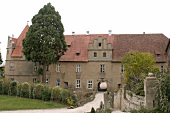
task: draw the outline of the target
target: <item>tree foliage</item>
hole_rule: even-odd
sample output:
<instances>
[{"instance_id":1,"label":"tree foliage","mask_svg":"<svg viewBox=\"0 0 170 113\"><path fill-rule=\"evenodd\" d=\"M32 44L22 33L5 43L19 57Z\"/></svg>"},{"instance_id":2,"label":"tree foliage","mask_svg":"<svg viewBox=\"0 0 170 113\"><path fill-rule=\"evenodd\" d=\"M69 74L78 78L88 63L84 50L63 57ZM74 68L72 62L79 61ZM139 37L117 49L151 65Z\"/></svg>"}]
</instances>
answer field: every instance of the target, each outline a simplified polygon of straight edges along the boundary
<instances>
[{"instance_id":1,"label":"tree foliage","mask_svg":"<svg viewBox=\"0 0 170 113\"><path fill-rule=\"evenodd\" d=\"M130 52L125 55L122 59L122 64L124 65L125 71L125 83L130 86L131 90L135 92L137 94L141 94L143 95L144 94L143 87L144 89L143 81L145 77L146 76L147 76L149 72L150 72L154 73L159 71L159 69L154 67L155 61L153 55L149 53L142 53L135 51L134 52Z\"/></svg>"},{"instance_id":2,"label":"tree foliage","mask_svg":"<svg viewBox=\"0 0 170 113\"><path fill-rule=\"evenodd\" d=\"M48 3L47 5L43 5L45 6L39 10L38 14L34 15L32 19L32 24L29 29L26 35L26 37L23 41L23 52L27 59L27 60L35 62L39 62L43 67L43 77L42 82L45 82L46 80L46 67L54 62L55 64L64 53L67 49L64 34L64 29L63 25L61 21L61 17L58 11L56 12L54 7L50 4L52 3Z\"/></svg>"},{"instance_id":3,"label":"tree foliage","mask_svg":"<svg viewBox=\"0 0 170 113\"><path fill-rule=\"evenodd\" d=\"M1 51L0 54L0 76L3 75L4 71L4 66L1 66L3 62L1 54Z\"/></svg>"},{"instance_id":4,"label":"tree foliage","mask_svg":"<svg viewBox=\"0 0 170 113\"><path fill-rule=\"evenodd\" d=\"M170 74L166 74L162 76L159 78L158 84L156 88L157 90L157 92L156 95L157 93L156 97L157 97L160 109L166 113L169 113L170 111Z\"/></svg>"},{"instance_id":5,"label":"tree foliage","mask_svg":"<svg viewBox=\"0 0 170 113\"><path fill-rule=\"evenodd\" d=\"M0 66L3 62L1 54L1 51L0 53Z\"/></svg>"}]
</instances>

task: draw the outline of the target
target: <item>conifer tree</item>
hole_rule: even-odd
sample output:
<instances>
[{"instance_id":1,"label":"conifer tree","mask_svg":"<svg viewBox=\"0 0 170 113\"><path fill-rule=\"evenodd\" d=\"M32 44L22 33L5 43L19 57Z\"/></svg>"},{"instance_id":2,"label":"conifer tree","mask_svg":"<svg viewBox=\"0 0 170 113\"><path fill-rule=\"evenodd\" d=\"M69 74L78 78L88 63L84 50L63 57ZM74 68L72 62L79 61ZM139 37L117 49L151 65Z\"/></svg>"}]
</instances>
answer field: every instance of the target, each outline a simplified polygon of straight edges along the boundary
<instances>
[{"instance_id":1,"label":"conifer tree","mask_svg":"<svg viewBox=\"0 0 170 113\"><path fill-rule=\"evenodd\" d=\"M4 71L4 67L2 66L1 65L3 62L1 55L1 53L0 51L0 76L3 75Z\"/></svg>"},{"instance_id":2,"label":"conifer tree","mask_svg":"<svg viewBox=\"0 0 170 113\"><path fill-rule=\"evenodd\" d=\"M1 51L0 53L0 66L3 62L1 55Z\"/></svg>"},{"instance_id":3,"label":"conifer tree","mask_svg":"<svg viewBox=\"0 0 170 113\"><path fill-rule=\"evenodd\" d=\"M38 14L34 15L32 19L32 24L29 29L24 40L23 41L23 52L26 57L27 60L30 61L37 62L43 66L43 73L42 82L45 83L46 81L46 68L51 64L57 63L61 57L67 49L64 34L64 29L63 25L61 21L61 17L58 11L55 11L55 9L51 4L51 3L46 4L48 5L44 5L44 7L39 10Z\"/></svg>"}]
</instances>

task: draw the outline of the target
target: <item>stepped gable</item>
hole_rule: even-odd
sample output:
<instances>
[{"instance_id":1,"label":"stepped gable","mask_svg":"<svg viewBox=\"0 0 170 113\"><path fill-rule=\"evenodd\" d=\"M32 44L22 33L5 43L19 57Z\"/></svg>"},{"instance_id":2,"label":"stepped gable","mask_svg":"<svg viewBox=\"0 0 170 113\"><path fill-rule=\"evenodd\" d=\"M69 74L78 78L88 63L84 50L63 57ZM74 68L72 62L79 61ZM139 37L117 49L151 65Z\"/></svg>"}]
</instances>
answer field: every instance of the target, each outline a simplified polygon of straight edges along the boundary
<instances>
[{"instance_id":1,"label":"stepped gable","mask_svg":"<svg viewBox=\"0 0 170 113\"><path fill-rule=\"evenodd\" d=\"M165 35L161 34L121 34L119 35L115 35L115 37L113 47L113 61L116 62L120 62L122 57L128 52L136 51L143 52L149 52L154 55L156 63L157 62L166 62L166 58L165 51L168 43L168 39Z\"/></svg>"},{"instance_id":2,"label":"stepped gable","mask_svg":"<svg viewBox=\"0 0 170 113\"><path fill-rule=\"evenodd\" d=\"M22 41L26 36L26 32L28 31L29 27L27 24L24 29L18 38L19 39L13 39L15 38L12 39L13 43L14 41L15 47L11 55L11 57L22 57Z\"/></svg>"},{"instance_id":3,"label":"stepped gable","mask_svg":"<svg viewBox=\"0 0 170 113\"><path fill-rule=\"evenodd\" d=\"M65 39L68 46L70 43L70 46L63 56L60 59L60 61L75 61L84 62L88 62L88 45L93 42L93 40L99 37L100 35L102 38L106 38L108 43L111 43L112 44L114 39L114 35L110 36L112 37L108 36L108 34L91 34L88 36L87 37L84 33L84 35L73 35L75 36L69 35L65 35Z\"/></svg>"}]
</instances>

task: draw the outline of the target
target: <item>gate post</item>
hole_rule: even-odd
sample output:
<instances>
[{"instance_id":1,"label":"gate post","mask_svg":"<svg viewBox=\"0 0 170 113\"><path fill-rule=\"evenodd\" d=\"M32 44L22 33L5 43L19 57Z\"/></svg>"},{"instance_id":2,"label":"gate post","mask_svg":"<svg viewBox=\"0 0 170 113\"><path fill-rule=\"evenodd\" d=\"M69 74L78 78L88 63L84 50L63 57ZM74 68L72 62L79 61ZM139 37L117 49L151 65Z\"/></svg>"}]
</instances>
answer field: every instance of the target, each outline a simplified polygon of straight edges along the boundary
<instances>
[{"instance_id":1,"label":"gate post","mask_svg":"<svg viewBox=\"0 0 170 113\"><path fill-rule=\"evenodd\" d=\"M156 87L155 89L156 85L157 87L158 81L156 77L146 77L144 81L144 88L145 94L144 103L144 107L148 109L154 109L158 107L158 101L156 99L156 94L155 96L156 92Z\"/></svg>"}]
</instances>

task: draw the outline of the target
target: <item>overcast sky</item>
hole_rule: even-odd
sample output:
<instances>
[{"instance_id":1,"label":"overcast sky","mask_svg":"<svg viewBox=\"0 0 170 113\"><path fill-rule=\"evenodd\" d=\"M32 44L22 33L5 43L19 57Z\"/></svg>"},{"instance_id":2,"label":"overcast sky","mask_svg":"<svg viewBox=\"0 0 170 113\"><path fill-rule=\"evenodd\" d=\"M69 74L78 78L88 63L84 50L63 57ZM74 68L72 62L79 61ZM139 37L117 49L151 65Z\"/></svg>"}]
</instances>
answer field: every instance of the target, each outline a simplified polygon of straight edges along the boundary
<instances>
[{"instance_id":1,"label":"overcast sky","mask_svg":"<svg viewBox=\"0 0 170 113\"><path fill-rule=\"evenodd\" d=\"M0 46L3 59L5 62L6 56L6 51L8 35L12 37L12 33L16 39L20 34L26 25L28 20L31 26L31 20L34 15L38 13L39 9L45 5L50 2L55 8L55 10L59 12L62 18L62 22L64 26L65 32L64 34L71 34L73 30L77 34L85 34L87 30L92 34L107 34L108 30L112 30L112 34L142 34L143 32L148 33L162 33L168 37L170 37L170 11L169 0L1 0L0 3L0 42L1 42Z\"/></svg>"}]
</instances>

